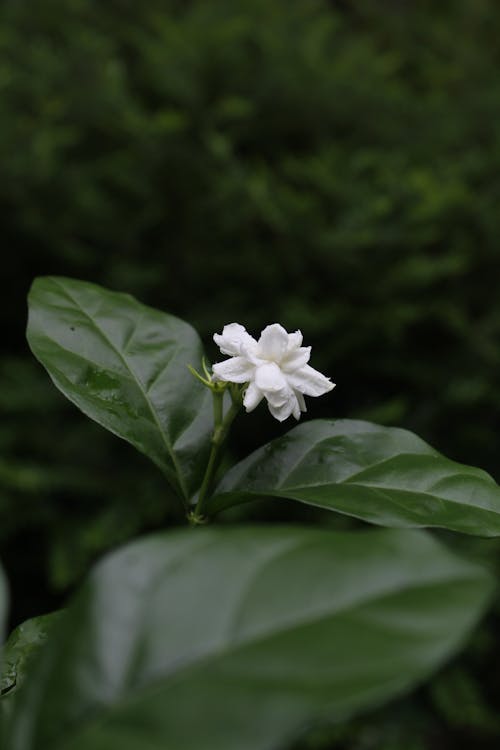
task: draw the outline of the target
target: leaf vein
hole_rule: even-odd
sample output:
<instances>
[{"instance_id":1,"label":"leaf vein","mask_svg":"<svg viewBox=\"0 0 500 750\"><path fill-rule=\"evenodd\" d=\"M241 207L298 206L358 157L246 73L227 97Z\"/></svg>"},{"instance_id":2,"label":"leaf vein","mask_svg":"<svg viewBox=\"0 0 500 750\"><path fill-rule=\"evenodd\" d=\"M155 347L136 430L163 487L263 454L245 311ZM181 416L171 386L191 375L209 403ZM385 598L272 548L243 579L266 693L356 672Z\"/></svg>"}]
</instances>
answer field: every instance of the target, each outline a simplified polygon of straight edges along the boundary
<instances>
[{"instance_id":1,"label":"leaf vein","mask_svg":"<svg viewBox=\"0 0 500 750\"><path fill-rule=\"evenodd\" d=\"M189 498L183 474L169 438L159 420L158 416L152 403L149 398L139 377L127 359L105 332L96 322L82 304L66 290L59 280L53 279L54 283L58 286L81 312L91 323L96 331L101 337L112 349L122 362L125 367L133 376L133 380L136 384L152 416L161 436L162 440L174 466L181 491L186 502Z\"/></svg>"}]
</instances>

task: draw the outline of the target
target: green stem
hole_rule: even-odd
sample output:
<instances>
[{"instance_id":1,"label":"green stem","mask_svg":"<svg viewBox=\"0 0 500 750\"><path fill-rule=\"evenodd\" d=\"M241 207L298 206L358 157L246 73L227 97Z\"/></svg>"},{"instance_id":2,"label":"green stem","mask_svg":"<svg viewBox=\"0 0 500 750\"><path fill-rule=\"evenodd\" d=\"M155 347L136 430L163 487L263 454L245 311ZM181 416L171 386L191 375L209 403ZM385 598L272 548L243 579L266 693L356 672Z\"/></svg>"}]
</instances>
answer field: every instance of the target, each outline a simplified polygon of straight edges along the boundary
<instances>
[{"instance_id":1,"label":"green stem","mask_svg":"<svg viewBox=\"0 0 500 750\"><path fill-rule=\"evenodd\" d=\"M206 470L200 490L195 510L189 515L189 521L194 525L206 523L208 519L207 506L219 462L221 451L227 437L229 429L241 406L241 393L231 389L232 404L225 417L223 417L223 392L213 392L214 425L214 429L211 441L212 445Z\"/></svg>"}]
</instances>

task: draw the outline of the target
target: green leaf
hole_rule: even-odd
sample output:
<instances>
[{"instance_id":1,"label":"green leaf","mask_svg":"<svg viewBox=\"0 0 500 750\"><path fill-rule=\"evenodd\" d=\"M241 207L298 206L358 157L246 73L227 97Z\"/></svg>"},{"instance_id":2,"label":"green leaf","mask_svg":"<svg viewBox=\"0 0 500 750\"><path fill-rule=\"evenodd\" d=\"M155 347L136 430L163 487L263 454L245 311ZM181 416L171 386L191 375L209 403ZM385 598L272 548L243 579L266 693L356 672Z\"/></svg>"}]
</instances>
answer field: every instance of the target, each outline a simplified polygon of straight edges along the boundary
<instances>
[{"instance_id":1,"label":"green leaf","mask_svg":"<svg viewBox=\"0 0 500 750\"><path fill-rule=\"evenodd\" d=\"M233 505L265 496L288 498L355 517L371 523L394 527L442 527L457 531L484 536L500 536L500 488L485 471L449 460L412 433L402 429L378 426L367 422L346 420L318 420L303 424L259 449L231 469L222 480L209 503L210 512L216 512Z\"/></svg>"},{"instance_id":2,"label":"green leaf","mask_svg":"<svg viewBox=\"0 0 500 750\"><path fill-rule=\"evenodd\" d=\"M28 620L17 627L11 634L1 651L0 692L0 722L5 722L13 709L14 701L32 663L33 659L44 645L52 628L61 616L60 611Z\"/></svg>"},{"instance_id":3,"label":"green leaf","mask_svg":"<svg viewBox=\"0 0 500 750\"><path fill-rule=\"evenodd\" d=\"M419 682L459 648L489 601L493 585L483 569L453 555L425 532L368 529L354 534L293 527L253 527L242 529L200 529L160 535L127 546L101 563L76 597L15 702L5 741L10 750L262 750L280 748L313 720L336 720L391 698Z\"/></svg>"},{"instance_id":4,"label":"green leaf","mask_svg":"<svg viewBox=\"0 0 500 750\"><path fill-rule=\"evenodd\" d=\"M198 366L203 355L199 337L191 326L175 317L143 305L128 295L107 290L90 283L58 277L46 277L35 280L29 296L28 340L33 353L46 368L57 387L87 415L149 456L163 471L185 501L198 489L207 459L212 421L210 394L188 371L187 364Z\"/></svg>"},{"instance_id":5,"label":"green leaf","mask_svg":"<svg viewBox=\"0 0 500 750\"><path fill-rule=\"evenodd\" d=\"M24 679L29 663L44 644L50 631L61 616L61 611L29 619L21 624L13 631L2 649L2 668L0 684L0 694L4 697L10 697L17 692Z\"/></svg>"}]
</instances>

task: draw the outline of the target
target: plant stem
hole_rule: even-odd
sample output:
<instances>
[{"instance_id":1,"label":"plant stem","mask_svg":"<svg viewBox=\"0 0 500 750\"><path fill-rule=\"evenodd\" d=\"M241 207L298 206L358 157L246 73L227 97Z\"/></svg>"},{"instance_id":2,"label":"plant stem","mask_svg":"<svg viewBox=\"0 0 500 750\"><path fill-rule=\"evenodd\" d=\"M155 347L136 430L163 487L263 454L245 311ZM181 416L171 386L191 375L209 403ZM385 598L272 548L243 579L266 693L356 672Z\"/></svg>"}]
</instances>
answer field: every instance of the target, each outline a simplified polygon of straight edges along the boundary
<instances>
[{"instance_id":1,"label":"plant stem","mask_svg":"<svg viewBox=\"0 0 500 750\"><path fill-rule=\"evenodd\" d=\"M206 523L208 519L207 504L212 489L216 471L219 462L221 450L227 437L229 429L241 406L241 393L231 390L232 405L223 418L223 392L213 392L214 426L211 442L211 449L205 474L199 491L197 504L194 511L188 517L191 524L196 525Z\"/></svg>"}]
</instances>

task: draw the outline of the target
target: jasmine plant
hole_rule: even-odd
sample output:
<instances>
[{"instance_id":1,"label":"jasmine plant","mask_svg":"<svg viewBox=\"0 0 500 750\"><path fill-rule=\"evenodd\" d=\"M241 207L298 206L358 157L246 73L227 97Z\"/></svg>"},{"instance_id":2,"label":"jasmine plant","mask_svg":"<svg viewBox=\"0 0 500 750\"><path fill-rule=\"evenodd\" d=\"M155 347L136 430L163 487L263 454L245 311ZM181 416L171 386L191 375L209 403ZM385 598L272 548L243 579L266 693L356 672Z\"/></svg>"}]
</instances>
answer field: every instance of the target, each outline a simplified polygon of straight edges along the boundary
<instances>
[{"instance_id":1,"label":"jasmine plant","mask_svg":"<svg viewBox=\"0 0 500 750\"><path fill-rule=\"evenodd\" d=\"M130 296L72 279L48 277L35 280L29 299L28 342L56 385L82 412L150 457L169 485L166 502L175 502L184 526L133 541L99 561L63 612L30 621L12 634L3 649L3 675L0 720L2 747L12 750L278 750L287 747L313 724L340 721L390 700L421 683L464 646L473 628L492 602L494 585L485 566L455 554L432 528L486 537L500 536L500 488L485 471L449 460L410 431L357 420L306 420L223 471L220 458L234 420L243 407L250 413L264 399L272 416L281 422L306 412L305 398L327 394L335 384L309 365L310 347L303 347L301 331L289 333L278 323L265 327L257 341L235 322L213 337L226 359L209 366L194 328L175 317L143 305ZM333 530L329 524L228 524L223 511L264 498L286 499L359 520L350 531ZM3 628L7 607L6 594L0 578L0 621Z\"/></svg>"}]
</instances>

